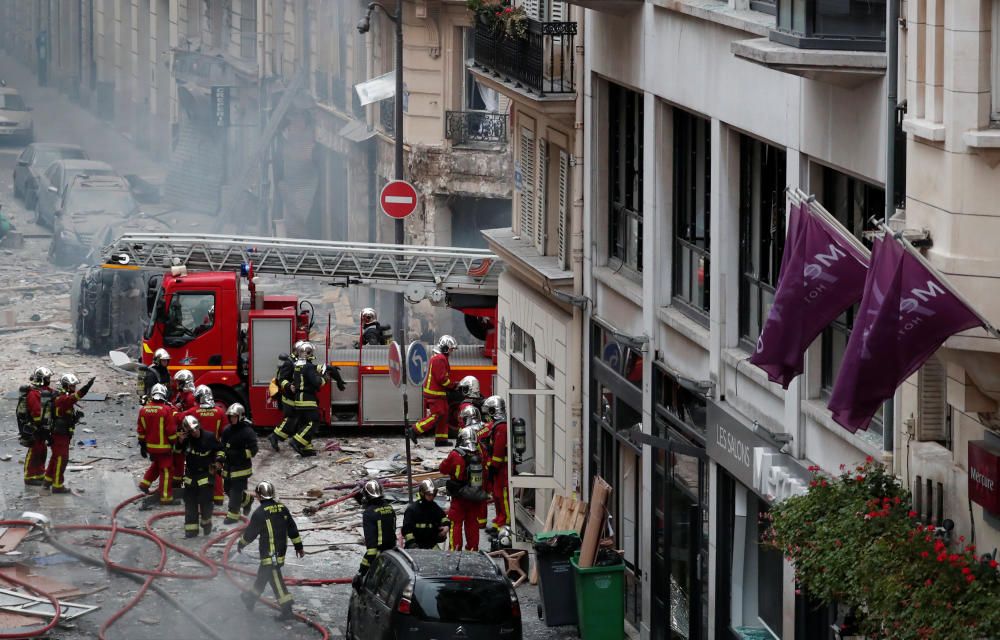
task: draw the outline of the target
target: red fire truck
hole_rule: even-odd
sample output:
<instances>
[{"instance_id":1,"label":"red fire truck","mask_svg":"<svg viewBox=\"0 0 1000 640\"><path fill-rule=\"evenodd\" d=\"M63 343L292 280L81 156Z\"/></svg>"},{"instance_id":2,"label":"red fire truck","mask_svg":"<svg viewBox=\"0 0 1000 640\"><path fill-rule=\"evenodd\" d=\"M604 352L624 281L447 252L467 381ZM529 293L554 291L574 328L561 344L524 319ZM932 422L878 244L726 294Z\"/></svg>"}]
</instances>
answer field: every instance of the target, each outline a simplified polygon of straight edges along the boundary
<instances>
[{"instance_id":1,"label":"red fire truck","mask_svg":"<svg viewBox=\"0 0 1000 640\"><path fill-rule=\"evenodd\" d=\"M369 426L402 424L401 392L389 380L388 346L331 347L329 318L325 327L317 326L320 317L312 303L292 295L258 295L257 287L260 277L317 278L336 286L366 286L401 292L410 303L426 299L465 313L465 325L482 344L462 344L450 358L454 376L475 375L485 396L492 392L496 370L496 287L502 264L493 254L477 249L406 246L272 238L185 234L126 234L104 249L105 269L158 269L164 272L150 281L155 294L142 344L142 362L148 366L156 349L165 348L171 355L169 370L189 369L194 374L196 383L209 385L220 402L244 402L258 427L274 427L282 417L268 389L282 354L289 353L294 342L310 338L328 364L339 367L347 386L344 392L327 383L321 396L321 415L330 426ZM409 419L420 418L419 390L414 386L417 397L409 403Z\"/></svg>"}]
</instances>

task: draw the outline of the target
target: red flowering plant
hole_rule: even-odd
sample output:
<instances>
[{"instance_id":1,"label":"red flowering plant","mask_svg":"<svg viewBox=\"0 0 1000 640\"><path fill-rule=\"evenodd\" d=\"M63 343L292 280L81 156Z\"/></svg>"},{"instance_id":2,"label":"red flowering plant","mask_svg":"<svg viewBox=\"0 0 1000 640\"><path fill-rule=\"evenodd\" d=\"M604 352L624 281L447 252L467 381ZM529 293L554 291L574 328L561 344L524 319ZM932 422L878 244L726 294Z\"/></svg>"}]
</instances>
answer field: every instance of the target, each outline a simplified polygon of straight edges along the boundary
<instances>
[{"instance_id":1,"label":"red flowering plant","mask_svg":"<svg viewBox=\"0 0 1000 640\"><path fill-rule=\"evenodd\" d=\"M467 7L475 13L479 21L499 35L512 39L519 39L525 37L527 33L527 14L523 6L515 6L512 0L467 0Z\"/></svg>"},{"instance_id":2,"label":"red flowering plant","mask_svg":"<svg viewBox=\"0 0 1000 640\"><path fill-rule=\"evenodd\" d=\"M933 638L971 639L1000 636L1000 615L991 604L1000 598L1000 579L995 561L978 562L974 546L961 539L948 543L933 528L918 524L909 493L896 478L869 456L865 463L850 469L842 467L839 477L827 477L815 466L807 493L790 498L772 508L766 542L779 550L794 564L797 582L813 599L843 605L857 612L861 629L868 637L901 640Z\"/></svg>"}]
</instances>

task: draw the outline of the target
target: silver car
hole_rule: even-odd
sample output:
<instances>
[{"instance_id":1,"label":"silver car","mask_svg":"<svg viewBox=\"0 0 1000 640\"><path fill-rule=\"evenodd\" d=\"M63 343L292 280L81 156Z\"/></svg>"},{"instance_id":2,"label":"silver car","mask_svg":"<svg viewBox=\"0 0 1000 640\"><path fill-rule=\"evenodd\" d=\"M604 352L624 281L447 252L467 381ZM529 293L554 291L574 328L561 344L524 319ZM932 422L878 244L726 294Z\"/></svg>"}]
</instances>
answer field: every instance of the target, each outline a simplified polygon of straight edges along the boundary
<instances>
[{"instance_id":1,"label":"silver car","mask_svg":"<svg viewBox=\"0 0 1000 640\"><path fill-rule=\"evenodd\" d=\"M99 176L116 175L114 169L106 163L93 160L59 160L52 163L45 171L39 179L39 185L37 191L37 222L42 225L51 228L55 219L55 213L59 208L66 190L76 176L82 175Z\"/></svg>"},{"instance_id":2,"label":"silver car","mask_svg":"<svg viewBox=\"0 0 1000 640\"><path fill-rule=\"evenodd\" d=\"M26 105L23 99L15 89L8 87L0 87L0 139L15 139L23 143L31 143L34 139L33 120L30 114L31 108Z\"/></svg>"}]
</instances>

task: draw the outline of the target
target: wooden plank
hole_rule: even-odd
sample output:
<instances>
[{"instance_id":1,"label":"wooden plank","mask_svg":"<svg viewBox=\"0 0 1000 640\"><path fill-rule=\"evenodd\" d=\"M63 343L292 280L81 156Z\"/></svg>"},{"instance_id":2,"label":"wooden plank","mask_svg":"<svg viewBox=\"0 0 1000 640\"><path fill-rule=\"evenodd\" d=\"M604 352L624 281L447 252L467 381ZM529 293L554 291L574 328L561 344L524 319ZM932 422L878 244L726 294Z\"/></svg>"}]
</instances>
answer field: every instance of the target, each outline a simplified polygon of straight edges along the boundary
<instances>
[{"instance_id":1,"label":"wooden plank","mask_svg":"<svg viewBox=\"0 0 1000 640\"><path fill-rule=\"evenodd\" d=\"M579 560L579 566L583 568L592 567L596 557L600 535L604 528L606 512L606 505L612 490L610 485L599 476L596 476L594 482Z\"/></svg>"},{"instance_id":2,"label":"wooden plank","mask_svg":"<svg viewBox=\"0 0 1000 640\"><path fill-rule=\"evenodd\" d=\"M82 592L75 586L43 575L31 574L22 566L0 568L0 581L8 584L18 589L22 588L4 579L9 576L30 584L60 599L78 597Z\"/></svg>"},{"instance_id":3,"label":"wooden plank","mask_svg":"<svg viewBox=\"0 0 1000 640\"><path fill-rule=\"evenodd\" d=\"M15 550L22 540L26 537L30 530L29 528L21 527L11 527L6 530L0 538L0 553L6 553Z\"/></svg>"},{"instance_id":4,"label":"wooden plank","mask_svg":"<svg viewBox=\"0 0 1000 640\"><path fill-rule=\"evenodd\" d=\"M583 532L583 526L586 519L587 508L588 504L585 502L578 500L574 508L572 524L570 528L580 534Z\"/></svg>"},{"instance_id":5,"label":"wooden plank","mask_svg":"<svg viewBox=\"0 0 1000 640\"><path fill-rule=\"evenodd\" d=\"M37 618L8 612L4 611L0 611L0 630L8 630L27 626L43 624Z\"/></svg>"}]
</instances>

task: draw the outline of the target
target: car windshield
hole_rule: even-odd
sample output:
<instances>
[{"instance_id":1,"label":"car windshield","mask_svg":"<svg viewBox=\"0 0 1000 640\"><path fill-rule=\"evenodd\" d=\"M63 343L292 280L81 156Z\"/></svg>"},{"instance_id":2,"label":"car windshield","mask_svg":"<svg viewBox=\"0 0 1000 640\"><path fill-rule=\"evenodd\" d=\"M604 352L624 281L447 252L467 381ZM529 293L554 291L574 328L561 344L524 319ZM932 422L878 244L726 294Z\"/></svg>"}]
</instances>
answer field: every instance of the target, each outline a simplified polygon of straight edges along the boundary
<instances>
[{"instance_id":1,"label":"car windshield","mask_svg":"<svg viewBox=\"0 0 1000 640\"><path fill-rule=\"evenodd\" d=\"M84 159L84 155L82 149L72 148L40 148L35 150L34 163L40 167L48 167L51 163L61 159Z\"/></svg>"},{"instance_id":2,"label":"car windshield","mask_svg":"<svg viewBox=\"0 0 1000 640\"><path fill-rule=\"evenodd\" d=\"M93 211L98 211L114 213L125 215L132 213L137 206L130 192L120 191L81 189L75 189L68 194L65 209L68 213L75 213Z\"/></svg>"},{"instance_id":3,"label":"car windshield","mask_svg":"<svg viewBox=\"0 0 1000 640\"><path fill-rule=\"evenodd\" d=\"M415 613L425 620L434 622L459 623L499 624L511 620L511 603L506 583L494 581L440 578L417 580L414 589L414 597Z\"/></svg>"},{"instance_id":4,"label":"car windshield","mask_svg":"<svg viewBox=\"0 0 1000 640\"><path fill-rule=\"evenodd\" d=\"M88 169L67 169L64 174L62 182L63 186L70 184L75 177L79 175L85 174L93 176L96 175L112 175L114 170L99 168L90 168Z\"/></svg>"},{"instance_id":5,"label":"car windshield","mask_svg":"<svg viewBox=\"0 0 1000 640\"><path fill-rule=\"evenodd\" d=\"M0 108L11 111L26 111L26 106L21 96L17 94L5 93L7 94L0 94Z\"/></svg>"}]
</instances>

